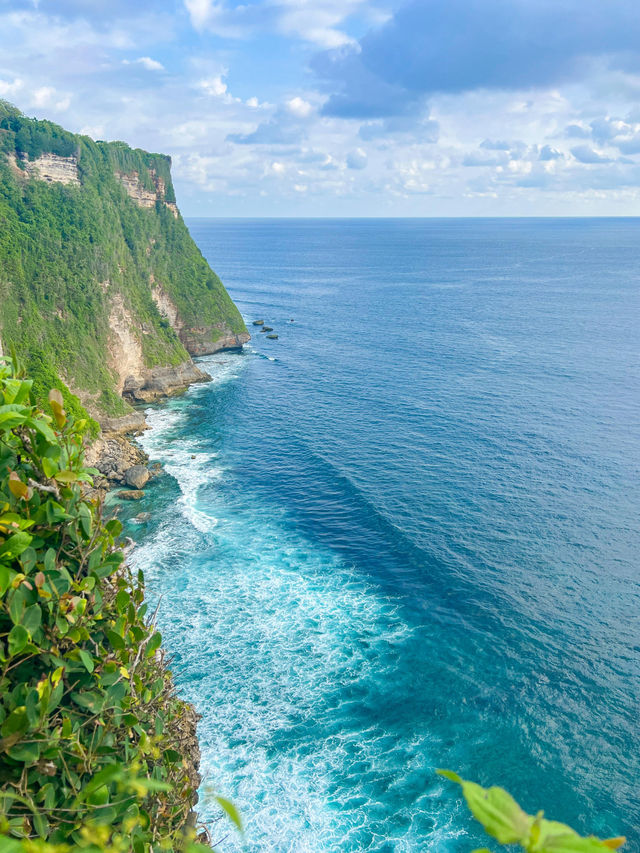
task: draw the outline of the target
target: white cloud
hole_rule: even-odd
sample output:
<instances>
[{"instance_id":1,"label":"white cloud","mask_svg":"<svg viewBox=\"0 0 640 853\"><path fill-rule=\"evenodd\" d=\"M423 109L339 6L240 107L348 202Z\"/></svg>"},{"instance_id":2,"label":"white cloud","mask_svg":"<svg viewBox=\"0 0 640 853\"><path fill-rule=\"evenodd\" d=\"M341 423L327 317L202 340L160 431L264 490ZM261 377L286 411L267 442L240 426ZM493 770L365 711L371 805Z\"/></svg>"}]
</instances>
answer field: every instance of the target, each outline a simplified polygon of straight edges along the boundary
<instances>
[{"instance_id":1,"label":"white cloud","mask_svg":"<svg viewBox=\"0 0 640 853\"><path fill-rule=\"evenodd\" d=\"M128 65L139 65L150 71L161 71L165 70L164 66L159 61L155 60L148 56L145 56L132 60L123 59L123 64Z\"/></svg>"},{"instance_id":2,"label":"white cloud","mask_svg":"<svg viewBox=\"0 0 640 853\"><path fill-rule=\"evenodd\" d=\"M298 96L289 99L286 103L286 106L289 112L295 116L301 118L307 118L313 110L312 104Z\"/></svg>"},{"instance_id":3,"label":"white cloud","mask_svg":"<svg viewBox=\"0 0 640 853\"><path fill-rule=\"evenodd\" d=\"M212 14L214 4L209 0L185 0L185 6L191 18L193 25L198 29L204 28Z\"/></svg>"},{"instance_id":4,"label":"white cloud","mask_svg":"<svg viewBox=\"0 0 640 853\"><path fill-rule=\"evenodd\" d=\"M48 86L44 86L33 90L30 100L30 105L37 108L54 109L58 111L65 111L69 108L72 98L68 95L61 95L54 87Z\"/></svg>"},{"instance_id":5,"label":"white cloud","mask_svg":"<svg viewBox=\"0 0 640 853\"><path fill-rule=\"evenodd\" d=\"M24 87L23 81L17 77L11 82L7 80L0 79L0 97L7 98L15 95Z\"/></svg>"},{"instance_id":6,"label":"white cloud","mask_svg":"<svg viewBox=\"0 0 640 853\"><path fill-rule=\"evenodd\" d=\"M224 75L219 74L206 79L200 80L197 85L205 94L214 97L222 97L226 95L228 87L223 78Z\"/></svg>"},{"instance_id":7,"label":"white cloud","mask_svg":"<svg viewBox=\"0 0 640 853\"><path fill-rule=\"evenodd\" d=\"M194 27L199 30L208 30L222 37L241 39L258 32L275 32L311 43L325 49L330 49L353 43L353 39L345 33L341 27L350 16L359 9L366 9L366 0L268 0L264 2L242 3L234 7L223 0L183 0Z\"/></svg>"}]
</instances>

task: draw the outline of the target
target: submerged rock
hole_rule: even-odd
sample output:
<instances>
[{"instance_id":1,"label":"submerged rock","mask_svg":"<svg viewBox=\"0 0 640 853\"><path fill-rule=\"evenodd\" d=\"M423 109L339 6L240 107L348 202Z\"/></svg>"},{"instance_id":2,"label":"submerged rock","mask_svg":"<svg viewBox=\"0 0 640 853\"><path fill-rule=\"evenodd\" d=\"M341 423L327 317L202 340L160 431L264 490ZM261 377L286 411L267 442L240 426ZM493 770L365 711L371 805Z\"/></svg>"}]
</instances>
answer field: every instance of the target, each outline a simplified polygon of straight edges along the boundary
<instances>
[{"instance_id":1,"label":"submerged rock","mask_svg":"<svg viewBox=\"0 0 640 853\"><path fill-rule=\"evenodd\" d=\"M125 483L137 489L142 489L150 479L150 475L148 469L143 465L137 464L126 470L124 474Z\"/></svg>"},{"instance_id":2,"label":"submerged rock","mask_svg":"<svg viewBox=\"0 0 640 853\"><path fill-rule=\"evenodd\" d=\"M269 339L275 340L278 339L278 335L276 334L268 334L265 336Z\"/></svg>"},{"instance_id":3,"label":"submerged rock","mask_svg":"<svg viewBox=\"0 0 640 853\"><path fill-rule=\"evenodd\" d=\"M253 323L254 326L260 326L264 325L264 320L260 319L262 320L254 320Z\"/></svg>"},{"instance_id":4,"label":"submerged rock","mask_svg":"<svg viewBox=\"0 0 640 853\"><path fill-rule=\"evenodd\" d=\"M261 332L272 332L273 330L273 328L268 326L264 326L261 330Z\"/></svg>"},{"instance_id":5,"label":"submerged rock","mask_svg":"<svg viewBox=\"0 0 640 853\"><path fill-rule=\"evenodd\" d=\"M132 490L124 490L119 492L118 497L123 500L133 501L142 499L144 496L144 491L137 489Z\"/></svg>"},{"instance_id":6,"label":"submerged rock","mask_svg":"<svg viewBox=\"0 0 640 853\"><path fill-rule=\"evenodd\" d=\"M137 515L133 520L138 523L143 523L148 522L151 518L151 512L142 512Z\"/></svg>"}]
</instances>

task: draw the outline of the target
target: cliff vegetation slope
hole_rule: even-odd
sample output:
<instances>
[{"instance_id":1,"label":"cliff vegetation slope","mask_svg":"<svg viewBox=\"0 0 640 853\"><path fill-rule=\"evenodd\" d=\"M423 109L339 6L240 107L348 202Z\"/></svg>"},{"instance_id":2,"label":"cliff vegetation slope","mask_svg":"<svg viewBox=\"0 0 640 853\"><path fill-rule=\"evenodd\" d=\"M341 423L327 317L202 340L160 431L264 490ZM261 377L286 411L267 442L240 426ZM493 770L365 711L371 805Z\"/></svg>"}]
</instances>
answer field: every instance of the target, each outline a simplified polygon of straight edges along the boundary
<instances>
[{"instance_id":1,"label":"cliff vegetation slope","mask_svg":"<svg viewBox=\"0 0 640 853\"><path fill-rule=\"evenodd\" d=\"M60 390L67 410L82 418L88 412L98 420L130 412L130 401L177 390L202 377L189 357L241 346L249 337L241 317L222 284L195 245L176 206L168 157L131 148L122 142L96 142L86 136L75 135L50 122L27 118L6 102L0 101L0 340L5 353L14 348L26 364L37 400L43 401L51 387Z\"/></svg>"}]
</instances>

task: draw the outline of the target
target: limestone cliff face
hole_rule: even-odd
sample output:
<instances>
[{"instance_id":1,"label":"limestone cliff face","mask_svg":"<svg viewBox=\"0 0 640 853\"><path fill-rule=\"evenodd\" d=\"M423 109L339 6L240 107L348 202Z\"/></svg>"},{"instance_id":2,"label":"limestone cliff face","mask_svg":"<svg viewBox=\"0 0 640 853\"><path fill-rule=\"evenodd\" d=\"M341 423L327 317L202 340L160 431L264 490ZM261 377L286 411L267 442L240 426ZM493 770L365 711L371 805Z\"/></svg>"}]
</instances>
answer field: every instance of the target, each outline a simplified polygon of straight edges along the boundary
<instances>
[{"instance_id":1,"label":"limestone cliff face","mask_svg":"<svg viewBox=\"0 0 640 853\"><path fill-rule=\"evenodd\" d=\"M154 186L154 190L147 189L142 184L139 173L135 171L129 174L120 172L116 172L117 176L123 185L128 195L135 203L144 208L154 208L157 202L164 204L171 211L175 218L179 217L177 205L173 202L166 200L166 186L164 180L158 175L154 169L149 170Z\"/></svg>"},{"instance_id":2,"label":"limestone cliff face","mask_svg":"<svg viewBox=\"0 0 640 853\"><path fill-rule=\"evenodd\" d=\"M154 281L152 283L152 296L160 313L171 325L178 335L182 343L191 356L197 356L208 355L223 350L239 349L250 340L250 335L246 332L234 333L224 322L205 326L186 325L182 320L177 307L172 301L161 285Z\"/></svg>"},{"instance_id":3,"label":"limestone cliff face","mask_svg":"<svg viewBox=\"0 0 640 853\"><path fill-rule=\"evenodd\" d=\"M20 157L24 169L27 175L52 183L79 185L80 181L78 171L77 157L73 155L66 157L50 153L44 153L33 161L24 156Z\"/></svg>"},{"instance_id":4,"label":"limestone cliff face","mask_svg":"<svg viewBox=\"0 0 640 853\"><path fill-rule=\"evenodd\" d=\"M116 292L111 298L109 349L110 366L117 377L117 390L124 398L134 402L148 402L184 391L190 384L209 380L209 376L198 368L190 359L176 365L148 367L145 362L140 335L145 334L126 305L122 294ZM111 419L106 419L102 425L110 424Z\"/></svg>"}]
</instances>

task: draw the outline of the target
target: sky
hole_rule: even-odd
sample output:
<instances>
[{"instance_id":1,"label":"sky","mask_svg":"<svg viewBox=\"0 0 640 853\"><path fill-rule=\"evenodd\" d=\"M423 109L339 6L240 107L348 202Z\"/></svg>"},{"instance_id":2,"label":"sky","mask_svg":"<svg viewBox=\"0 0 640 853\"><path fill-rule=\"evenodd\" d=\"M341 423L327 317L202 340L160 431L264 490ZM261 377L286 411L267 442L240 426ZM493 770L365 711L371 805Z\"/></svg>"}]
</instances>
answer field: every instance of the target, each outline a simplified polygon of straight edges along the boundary
<instances>
[{"instance_id":1,"label":"sky","mask_svg":"<svg viewBox=\"0 0 640 853\"><path fill-rule=\"evenodd\" d=\"M178 203L185 216L427 216L640 215L640 13L634 0L239 0L0 0L0 95L30 116L52 119L70 130L171 155Z\"/></svg>"}]
</instances>

